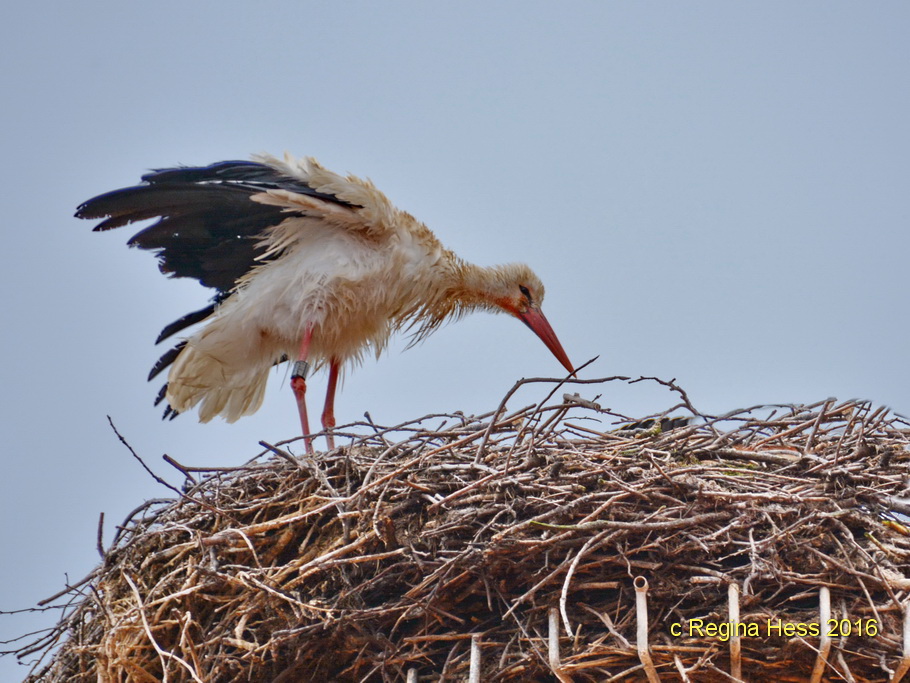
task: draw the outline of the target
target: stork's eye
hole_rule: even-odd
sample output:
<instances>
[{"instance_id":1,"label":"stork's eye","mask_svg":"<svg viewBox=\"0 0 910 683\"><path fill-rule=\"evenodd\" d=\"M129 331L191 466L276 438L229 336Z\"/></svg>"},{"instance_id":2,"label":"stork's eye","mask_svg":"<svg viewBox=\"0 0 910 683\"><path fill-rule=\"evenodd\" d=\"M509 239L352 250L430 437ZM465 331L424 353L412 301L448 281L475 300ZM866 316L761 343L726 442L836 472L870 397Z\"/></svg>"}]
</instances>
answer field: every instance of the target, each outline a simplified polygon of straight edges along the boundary
<instances>
[{"instance_id":1,"label":"stork's eye","mask_svg":"<svg viewBox=\"0 0 910 683\"><path fill-rule=\"evenodd\" d=\"M522 295L526 297L530 303L531 297L531 295L529 290L526 286L522 285L519 285L519 289Z\"/></svg>"}]
</instances>

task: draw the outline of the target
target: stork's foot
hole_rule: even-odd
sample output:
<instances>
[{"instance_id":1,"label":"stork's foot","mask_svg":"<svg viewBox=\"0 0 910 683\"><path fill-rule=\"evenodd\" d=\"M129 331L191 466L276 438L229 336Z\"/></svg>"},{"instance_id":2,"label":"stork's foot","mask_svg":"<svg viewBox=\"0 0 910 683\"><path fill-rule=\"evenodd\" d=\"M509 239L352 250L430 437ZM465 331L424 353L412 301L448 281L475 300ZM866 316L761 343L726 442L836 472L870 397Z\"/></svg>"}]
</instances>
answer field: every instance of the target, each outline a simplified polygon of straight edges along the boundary
<instances>
[{"instance_id":1,"label":"stork's foot","mask_svg":"<svg viewBox=\"0 0 910 683\"><path fill-rule=\"evenodd\" d=\"M340 369L340 361L336 358L331 358L330 365L328 383L325 406L322 415L322 424L326 434L326 438L329 450L333 450L335 446L333 431L336 424L334 413L334 400Z\"/></svg>"},{"instance_id":2,"label":"stork's foot","mask_svg":"<svg viewBox=\"0 0 910 683\"><path fill-rule=\"evenodd\" d=\"M313 455L314 451L311 438L305 399L306 393L306 381L302 376L296 375L291 378L291 387L294 393L297 403L299 413L302 432L304 439L306 452Z\"/></svg>"},{"instance_id":3,"label":"stork's foot","mask_svg":"<svg viewBox=\"0 0 910 683\"><path fill-rule=\"evenodd\" d=\"M333 431L336 424L333 413L323 413L322 418L322 424L326 434L326 439L329 450L333 450L335 446Z\"/></svg>"}]
</instances>

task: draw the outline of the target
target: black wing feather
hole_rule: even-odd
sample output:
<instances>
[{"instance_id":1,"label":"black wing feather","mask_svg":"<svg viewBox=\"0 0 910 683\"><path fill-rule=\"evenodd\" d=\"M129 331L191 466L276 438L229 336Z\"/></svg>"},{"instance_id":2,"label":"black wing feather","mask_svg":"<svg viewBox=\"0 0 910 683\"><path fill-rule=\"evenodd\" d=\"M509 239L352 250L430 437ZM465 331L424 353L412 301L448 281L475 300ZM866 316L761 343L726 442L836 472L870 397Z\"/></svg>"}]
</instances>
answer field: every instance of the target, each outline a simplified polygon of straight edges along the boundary
<instances>
[{"instance_id":1,"label":"black wing feather","mask_svg":"<svg viewBox=\"0 0 910 683\"><path fill-rule=\"evenodd\" d=\"M287 215L281 208L252 201L250 196L271 189L284 189L341 205L353 206L332 195L316 191L298 179L287 176L267 165L244 161L226 161L203 167L185 167L156 170L143 176L143 184L110 192L88 200L78 208L76 216L82 218L106 218L94 230L101 231L156 217L158 221L134 235L129 241L129 245L157 252L161 271L176 277L190 277L223 293L229 292L238 280L256 264L263 251L257 243L265 229L281 222Z\"/></svg>"},{"instance_id":2,"label":"black wing feather","mask_svg":"<svg viewBox=\"0 0 910 683\"><path fill-rule=\"evenodd\" d=\"M148 381L152 380L160 373L174 362L179 354L186 345L186 340L180 342L162 355L152 368L148 376Z\"/></svg>"},{"instance_id":3,"label":"black wing feather","mask_svg":"<svg viewBox=\"0 0 910 683\"><path fill-rule=\"evenodd\" d=\"M220 296L216 296L214 301L206 307L197 311L192 312L185 315L166 326L161 332L155 342L157 344L176 333L209 317L214 311L220 300Z\"/></svg>"},{"instance_id":4,"label":"black wing feather","mask_svg":"<svg viewBox=\"0 0 910 683\"><path fill-rule=\"evenodd\" d=\"M128 245L156 252L161 272L176 277L190 277L218 291L209 306L183 316L163 329L156 343L212 315L217 305L229 296L237 281L261 260L263 248L257 244L266 229L283 221L288 216L282 208L251 201L250 196L271 189L283 189L347 207L359 208L332 195L315 190L299 179L288 176L268 165L247 161L225 161L202 167L181 167L155 170L142 176L142 184L109 192L92 198L78 207L76 217L88 219L103 219L93 230L104 231L155 217L160 220L134 234ZM150 380L172 363L184 347L183 342L163 355L151 370ZM177 413L168 407L164 417L173 418ZM156 405L164 399L166 384L157 398Z\"/></svg>"}]
</instances>

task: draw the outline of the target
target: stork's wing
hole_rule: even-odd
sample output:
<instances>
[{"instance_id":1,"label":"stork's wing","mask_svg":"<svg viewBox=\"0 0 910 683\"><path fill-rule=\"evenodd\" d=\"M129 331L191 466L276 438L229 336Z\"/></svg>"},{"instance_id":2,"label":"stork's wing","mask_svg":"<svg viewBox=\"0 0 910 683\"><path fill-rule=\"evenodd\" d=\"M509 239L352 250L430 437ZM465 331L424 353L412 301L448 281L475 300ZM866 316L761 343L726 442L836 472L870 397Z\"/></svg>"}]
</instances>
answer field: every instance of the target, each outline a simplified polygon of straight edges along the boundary
<instances>
[{"instance_id":1,"label":"stork's wing","mask_svg":"<svg viewBox=\"0 0 910 683\"><path fill-rule=\"evenodd\" d=\"M134 235L128 244L158 253L160 270L175 277L189 277L219 291L217 297L224 298L266 251L260 243L265 229L283 222L289 210L287 205L264 203L250 198L273 190L316 199L307 208L322 202L349 208L358 207L331 194L318 191L298 177L293 177L265 164L243 161L226 161L203 167L191 167L156 170L142 177L143 184L110 192L89 200L78 208L76 216L85 219L105 218L94 230L103 231L158 216L158 221Z\"/></svg>"},{"instance_id":2,"label":"stork's wing","mask_svg":"<svg viewBox=\"0 0 910 683\"><path fill-rule=\"evenodd\" d=\"M161 272L176 277L190 277L217 291L211 303L203 309L185 315L164 328L156 343L210 316L217 305L229 296L235 285L253 266L277 257L263 242L264 231L283 222L290 214L318 216L321 210L360 209L359 205L313 187L289 166L277 167L249 161L226 161L203 167L185 167L156 170L142 176L142 184L113 191L90 199L78 208L76 217L103 220L93 230L102 231L153 218L160 219L133 236L128 244L157 253ZM150 372L150 380L172 364L186 342L182 342L162 356ZM176 412L168 407L164 418L176 416ZM164 398L165 385L155 404Z\"/></svg>"}]
</instances>

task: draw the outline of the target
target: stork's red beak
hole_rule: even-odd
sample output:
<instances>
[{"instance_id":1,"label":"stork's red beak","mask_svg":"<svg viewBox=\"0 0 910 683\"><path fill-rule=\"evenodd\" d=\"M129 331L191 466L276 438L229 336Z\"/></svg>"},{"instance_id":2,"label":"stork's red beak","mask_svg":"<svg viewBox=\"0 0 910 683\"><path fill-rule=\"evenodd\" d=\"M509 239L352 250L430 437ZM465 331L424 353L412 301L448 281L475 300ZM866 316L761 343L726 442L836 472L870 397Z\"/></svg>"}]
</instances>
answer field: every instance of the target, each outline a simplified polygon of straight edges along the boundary
<instances>
[{"instance_id":1,"label":"stork's red beak","mask_svg":"<svg viewBox=\"0 0 910 683\"><path fill-rule=\"evenodd\" d=\"M538 306L531 306L523 313L517 313L517 317L525 323L537 335L560 362L570 373L574 373L574 369L551 326Z\"/></svg>"}]
</instances>

